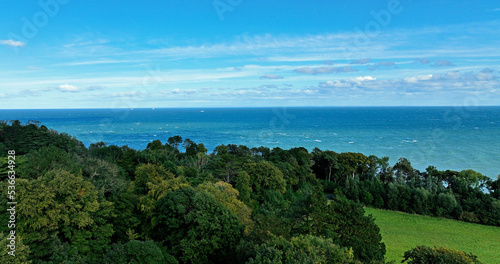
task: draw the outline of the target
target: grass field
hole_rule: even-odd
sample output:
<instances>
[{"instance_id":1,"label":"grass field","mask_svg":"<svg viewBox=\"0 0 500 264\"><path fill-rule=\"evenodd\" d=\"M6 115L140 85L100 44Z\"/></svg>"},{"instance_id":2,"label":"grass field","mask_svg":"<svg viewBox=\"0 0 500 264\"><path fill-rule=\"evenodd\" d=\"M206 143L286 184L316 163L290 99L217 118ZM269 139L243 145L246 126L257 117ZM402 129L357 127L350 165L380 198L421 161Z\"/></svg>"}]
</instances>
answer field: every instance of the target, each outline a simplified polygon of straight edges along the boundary
<instances>
[{"instance_id":1,"label":"grass field","mask_svg":"<svg viewBox=\"0 0 500 264\"><path fill-rule=\"evenodd\" d=\"M479 260L483 263L496 264L500 263L500 227L487 226L462 222L454 220L415 215L391 211L369 208L365 208L367 214L372 214L375 219L376 224L380 227L382 236L387 250L386 256L387 260L395 260L400 263L404 252L418 245L439 246L472 253L478 256Z\"/></svg>"}]
</instances>

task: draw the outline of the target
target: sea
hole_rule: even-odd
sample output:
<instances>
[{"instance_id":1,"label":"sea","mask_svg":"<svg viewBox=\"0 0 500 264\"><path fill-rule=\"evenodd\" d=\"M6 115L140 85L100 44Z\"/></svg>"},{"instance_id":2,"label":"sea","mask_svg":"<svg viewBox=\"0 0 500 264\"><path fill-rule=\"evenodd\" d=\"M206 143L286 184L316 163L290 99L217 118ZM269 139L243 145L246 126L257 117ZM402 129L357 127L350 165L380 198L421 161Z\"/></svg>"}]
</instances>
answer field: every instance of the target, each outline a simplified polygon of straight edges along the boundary
<instances>
[{"instance_id":1,"label":"sea","mask_svg":"<svg viewBox=\"0 0 500 264\"><path fill-rule=\"evenodd\" d=\"M109 145L128 146L138 150L146 148L148 143L158 139L165 144L170 136L179 135L184 139L188 138L197 143L203 143L210 153L216 146L223 144L234 144L255 147L263 146L271 148L278 147L285 149L296 147L304 147L310 151L316 148L338 152L359 152L367 155L388 156L392 166L402 157L407 158L417 170L425 170L430 164L441 170L456 170L473 169L495 180L500 173L500 105L489 107L297 107L255 108L184 108L100 109L0 110L0 120L38 121L49 128L74 136L88 147L92 143L103 141Z\"/></svg>"}]
</instances>

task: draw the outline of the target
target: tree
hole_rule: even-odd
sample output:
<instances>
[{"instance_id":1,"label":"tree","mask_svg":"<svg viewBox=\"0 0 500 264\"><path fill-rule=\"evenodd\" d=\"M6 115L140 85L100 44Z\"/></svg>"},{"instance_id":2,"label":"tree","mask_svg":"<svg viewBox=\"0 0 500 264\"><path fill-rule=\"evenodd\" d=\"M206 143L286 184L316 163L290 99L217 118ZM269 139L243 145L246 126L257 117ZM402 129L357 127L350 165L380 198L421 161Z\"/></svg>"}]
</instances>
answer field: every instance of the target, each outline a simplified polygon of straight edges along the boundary
<instances>
[{"instance_id":1,"label":"tree","mask_svg":"<svg viewBox=\"0 0 500 264\"><path fill-rule=\"evenodd\" d=\"M319 196L319 194L314 194L314 201L311 207L313 210L309 216L312 222L305 225L310 226L310 234L328 238L332 238L334 243L343 247L352 248L356 259L365 262L374 260L379 261L383 260L385 252L385 245L382 241L380 230L371 215L365 216L365 212L361 205L355 203L344 198L336 198L327 204L324 197Z\"/></svg>"},{"instance_id":2,"label":"tree","mask_svg":"<svg viewBox=\"0 0 500 264\"><path fill-rule=\"evenodd\" d=\"M478 188L480 189L486 186L486 182L490 179L482 174L471 169L467 169L469 170L463 170L458 173L457 177L467 185L471 188Z\"/></svg>"},{"instance_id":3,"label":"tree","mask_svg":"<svg viewBox=\"0 0 500 264\"><path fill-rule=\"evenodd\" d=\"M338 170L335 176L337 178L337 182L341 183L345 183L348 178L354 179L355 175L365 175L368 171L368 166L370 162L369 158L361 153L347 152L346 153L342 153L338 155Z\"/></svg>"},{"instance_id":4,"label":"tree","mask_svg":"<svg viewBox=\"0 0 500 264\"><path fill-rule=\"evenodd\" d=\"M163 148L163 143L158 139L156 140L154 140L147 145L146 149L155 150L162 150Z\"/></svg>"},{"instance_id":5,"label":"tree","mask_svg":"<svg viewBox=\"0 0 500 264\"><path fill-rule=\"evenodd\" d=\"M80 175L75 175L63 170L48 171L44 176L32 181L18 180L15 185L20 189L18 198L23 204L18 210L19 220L19 230L25 235L24 239L26 244L30 246L32 259L47 260L52 252L52 239L55 235L76 249L79 254L88 256L92 260L101 255L107 247L113 232L112 225L108 223L112 208L112 204L104 199L103 195L98 193L94 186Z\"/></svg>"},{"instance_id":6,"label":"tree","mask_svg":"<svg viewBox=\"0 0 500 264\"><path fill-rule=\"evenodd\" d=\"M418 246L414 248L405 252L402 262L406 262L410 264L425 264L429 263L436 264L479 264L481 263L476 256L470 253L468 254L464 252L451 249L448 249L441 247Z\"/></svg>"},{"instance_id":7,"label":"tree","mask_svg":"<svg viewBox=\"0 0 500 264\"><path fill-rule=\"evenodd\" d=\"M440 193L436 196L435 207L435 215L438 216L450 217L452 213L458 205L458 203L454 195L450 193Z\"/></svg>"},{"instance_id":8,"label":"tree","mask_svg":"<svg viewBox=\"0 0 500 264\"><path fill-rule=\"evenodd\" d=\"M15 252L13 252L14 256L8 253L12 250L8 247L11 240L6 239L11 235L9 231L7 234L0 232L0 263L5 264L28 264L33 262L28 259L31 252L29 246L23 243L22 235L18 233L14 234L15 238Z\"/></svg>"},{"instance_id":9,"label":"tree","mask_svg":"<svg viewBox=\"0 0 500 264\"><path fill-rule=\"evenodd\" d=\"M115 145L107 146L106 147L107 143L101 141L96 143L90 144L89 149L90 155L93 157L113 163L116 163L120 158L122 154L122 149Z\"/></svg>"},{"instance_id":10,"label":"tree","mask_svg":"<svg viewBox=\"0 0 500 264\"><path fill-rule=\"evenodd\" d=\"M313 156L314 164L312 168L316 175L322 175L326 180L331 181L333 174L338 168L338 154L332 151L322 151L316 147L312 152Z\"/></svg>"},{"instance_id":11,"label":"tree","mask_svg":"<svg viewBox=\"0 0 500 264\"><path fill-rule=\"evenodd\" d=\"M250 259L247 264L267 263L302 264L329 263L361 263L353 259L354 257L351 251L345 248L341 248L333 243L332 239L327 239L320 237L309 235L301 235L287 239L281 237L274 237L270 240L256 248L256 253L255 257Z\"/></svg>"},{"instance_id":12,"label":"tree","mask_svg":"<svg viewBox=\"0 0 500 264\"><path fill-rule=\"evenodd\" d=\"M252 192L251 191L251 196L253 200L261 201L264 193L269 190L273 190L278 192L282 194L286 192L286 183L283 177L283 173L277 168L272 164L266 161L262 161L257 163L250 163L244 164L242 170L246 172L250 175Z\"/></svg>"},{"instance_id":13,"label":"tree","mask_svg":"<svg viewBox=\"0 0 500 264\"><path fill-rule=\"evenodd\" d=\"M250 206L252 206L251 194L252 190L251 187L251 180L250 176L247 172L243 171L240 171L236 180L236 188L239 192L239 197L241 201Z\"/></svg>"},{"instance_id":14,"label":"tree","mask_svg":"<svg viewBox=\"0 0 500 264\"><path fill-rule=\"evenodd\" d=\"M24 157L30 161L26 163L21 167L17 168L16 174L23 175L23 179L35 179L45 174L49 171L56 169L62 169L75 174L79 173L82 169L82 165L76 155L75 155L55 146L51 146L43 147L37 150L31 152Z\"/></svg>"},{"instance_id":15,"label":"tree","mask_svg":"<svg viewBox=\"0 0 500 264\"><path fill-rule=\"evenodd\" d=\"M189 139L185 139L184 142L183 147L184 145L186 155L189 156L194 156L196 155L198 151L197 148L197 144L191 140Z\"/></svg>"},{"instance_id":16,"label":"tree","mask_svg":"<svg viewBox=\"0 0 500 264\"><path fill-rule=\"evenodd\" d=\"M173 146L176 149L178 149L178 147L182 142L182 137L178 135L176 135L171 137L167 140L167 141L169 145Z\"/></svg>"},{"instance_id":17,"label":"tree","mask_svg":"<svg viewBox=\"0 0 500 264\"><path fill-rule=\"evenodd\" d=\"M233 213L224 206L216 202L213 197L204 192L196 192L192 187L188 187L169 192L157 202L156 209L156 213L157 217L153 228L152 237L168 248L168 252L175 257L185 263L219 263L227 261L234 252L234 248L241 237L243 233L243 228L238 219Z\"/></svg>"},{"instance_id":18,"label":"tree","mask_svg":"<svg viewBox=\"0 0 500 264\"><path fill-rule=\"evenodd\" d=\"M152 183L154 184L166 179L173 179L174 175L166 170L163 166L159 165L149 164L142 164L136 168L135 173L135 180L134 182L135 186L135 190L137 194L145 194L148 192L148 188L147 183Z\"/></svg>"},{"instance_id":19,"label":"tree","mask_svg":"<svg viewBox=\"0 0 500 264\"><path fill-rule=\"evenodd\" d=\"M124 191L127 187L127 182L125 172L119 168L116 164L103 160L92 157L88 157L81 159L80 164L83 164L82 173L85 178L91 181L96 188L101 191L107 196L119 192Z\"/></svg>"},{"instance_id":20,"label":"tree","mask_svg":"<svg viewBox=\"0 0 500 264\"><path fill-rule=\"evenodd\" d=\"M178 264L177 260L174 257L167 254L166 256L162 253L161 249L152 241L144 241L132 240L122 245L121 243L117 243L112 245L111 249L108 249L104 257L104 263L123 264L155 263Z\"/></svg>"},{"instance_id":21,"label":"tree","mask_svg":"<svg viewBox=\"0 0 500 264\"><path fill-rule=\"evenodd\" d=\"M135 167L138 165L139 161L139 157L138 153L139 152L134 149L130 148L126 145L120 148L122 153L120 157L117 161L117 165L124 169L127 173L129 177L128 178L133 180L134 178Z\"/></svg>"},{"instance_id":22,"label":"tree","mask_svg":"<svg viewBox=\"0 0 500 264\"><path fill-rule=\"evenodd\" d=\"M222 181L220 181L214 184L210 182L206 182L198 185L197 190L206 192L210 194L214 197L215 201L225 206L235 215L238 217L239 221L245 228L245 233L248 234L253 225L251 217L252 210L244 203L238 199L239 195L238 190L234 189L231 184Z\"/></svg>"},{"instance_id":23,"label":"tree","mask_svg":"<svg viewBox=\"0 0 500 264\"><path fill-rule=\"evenodd\" d=\"M407 181L416 177L417 177L417 175L415 171L410 162L405 158L400 158L393 168L394 169L396 173L396 177L402 177Z\"/></svg>"}]
</instances>

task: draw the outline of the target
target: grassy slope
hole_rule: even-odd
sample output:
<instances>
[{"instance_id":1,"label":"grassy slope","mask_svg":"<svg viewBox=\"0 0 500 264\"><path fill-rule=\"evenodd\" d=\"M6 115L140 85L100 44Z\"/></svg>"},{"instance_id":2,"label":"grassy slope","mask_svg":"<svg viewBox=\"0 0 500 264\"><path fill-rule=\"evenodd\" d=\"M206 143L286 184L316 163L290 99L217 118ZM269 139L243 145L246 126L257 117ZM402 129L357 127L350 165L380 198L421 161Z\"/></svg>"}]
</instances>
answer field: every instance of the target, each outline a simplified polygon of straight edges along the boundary
<instances>
[{"instance_id":1,"label":"grassy slope","mask_svg":"<svg viewBox=\"0 0 500 264\"><path fill-rule=\"evenodd\" d=\"M472 253L478 256L480 261L484 263L500 263L500 227L487 226L462 222L448 219L437 218L369 208L365 208L366 212L373 215L376 223L380 228L387 251L386 256L387 260L395 260L400 263L403 253L408 250L417 245L440 246Z\"/></svg>"}]
</instances>

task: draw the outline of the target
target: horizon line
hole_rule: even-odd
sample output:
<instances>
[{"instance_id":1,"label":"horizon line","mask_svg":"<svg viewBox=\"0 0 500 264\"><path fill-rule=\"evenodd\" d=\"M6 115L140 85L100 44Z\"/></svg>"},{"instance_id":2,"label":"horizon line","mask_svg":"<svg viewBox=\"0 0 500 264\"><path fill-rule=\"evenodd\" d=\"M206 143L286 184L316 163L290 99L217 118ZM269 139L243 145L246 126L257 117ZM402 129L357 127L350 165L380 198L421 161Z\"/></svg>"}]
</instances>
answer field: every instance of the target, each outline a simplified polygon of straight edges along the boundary
<instances>
[{"instance_id":1,"label":"horizon line","mask_svg":"<svg viewBox=\"0 0 500 264\"><path fill-rule=\"evenodd\" d=\"M100 108L96 107L82 108L20 108L0 109L0 111L19 110L132 110L140 110L149 109L153 110L160 109L195 109L199 110L208 109L243 109L252 108L256 109L258 108L262 109L269 108L426 108L449 107L457 108L464 107L470 108L493 107L500 107L500 105L481 105L477 106L459 105L389 105L385 106L243 106L239 107L235 106L218 106L196 107L145 107L113 108Z\"/></svg>"}]
</instances>

